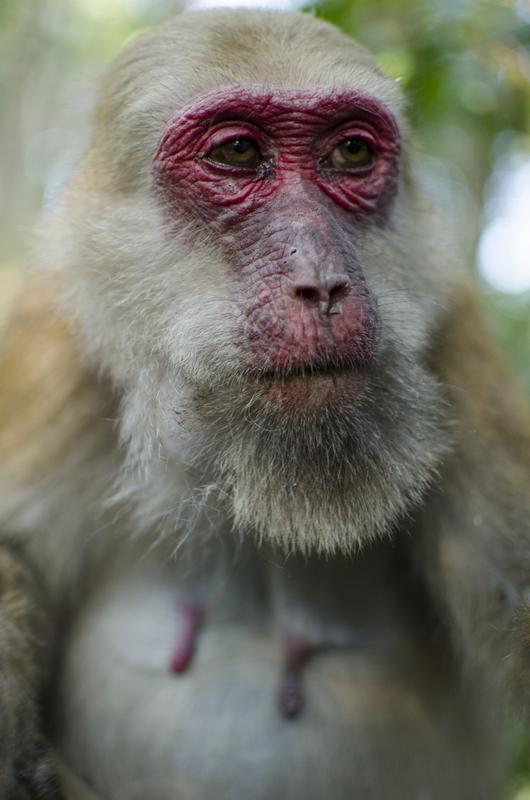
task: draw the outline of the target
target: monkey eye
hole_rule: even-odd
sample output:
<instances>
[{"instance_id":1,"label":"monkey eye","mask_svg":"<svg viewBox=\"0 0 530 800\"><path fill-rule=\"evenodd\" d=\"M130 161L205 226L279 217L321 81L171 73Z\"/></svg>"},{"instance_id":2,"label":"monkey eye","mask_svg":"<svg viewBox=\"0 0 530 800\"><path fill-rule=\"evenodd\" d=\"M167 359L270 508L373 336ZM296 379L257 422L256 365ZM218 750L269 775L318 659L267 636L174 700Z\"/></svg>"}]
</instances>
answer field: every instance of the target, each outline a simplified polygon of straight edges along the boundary
<instances>
[{"instance_id":1,"label":"monkey eye","mask_svg":"<svg viewBox=\"0 0 530 800\"><path fill-rule=\"evenodd\" d=\"M370 166L373 162L375 157L374 152L370 145L363 139L359 137L351 137L337 145L326 158L324 164L335 169L356 169Z\"/></svg>"},{"instance_id":2,"label":"monkey eye","mask_svg":"<svg viewBox=\"0 0 530 800\"><path fill-rule=\"evenodd\" d=\"M247 137L236 137L212 148L208 153L206 159L212 163L247 169L255 169L262 163L263 159L262 155L256 143L251 139Z\"/></svg>"}]
</instances>

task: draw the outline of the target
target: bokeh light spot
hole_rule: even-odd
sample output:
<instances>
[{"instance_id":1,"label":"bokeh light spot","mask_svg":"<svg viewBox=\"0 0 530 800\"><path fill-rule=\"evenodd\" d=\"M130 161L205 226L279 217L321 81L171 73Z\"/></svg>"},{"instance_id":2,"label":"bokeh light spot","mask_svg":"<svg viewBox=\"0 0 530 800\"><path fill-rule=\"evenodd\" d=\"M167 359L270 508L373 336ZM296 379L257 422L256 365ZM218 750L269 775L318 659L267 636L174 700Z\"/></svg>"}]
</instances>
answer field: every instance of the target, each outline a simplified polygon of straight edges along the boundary
<instances>
[{"instance_id":1,"label":"bokeh light spot","mask_svg":"<svg viewBox=\"0 0 530 800\"><path fill-rule=\"evenodd\" d=\"M478 255L479 270L484 279L499 291L514 293L530 290L530 156L517 156L510 159L495 171L490 184L490 189L486 209L486 223L479 242Z\"/></svg>"}]
</instances>

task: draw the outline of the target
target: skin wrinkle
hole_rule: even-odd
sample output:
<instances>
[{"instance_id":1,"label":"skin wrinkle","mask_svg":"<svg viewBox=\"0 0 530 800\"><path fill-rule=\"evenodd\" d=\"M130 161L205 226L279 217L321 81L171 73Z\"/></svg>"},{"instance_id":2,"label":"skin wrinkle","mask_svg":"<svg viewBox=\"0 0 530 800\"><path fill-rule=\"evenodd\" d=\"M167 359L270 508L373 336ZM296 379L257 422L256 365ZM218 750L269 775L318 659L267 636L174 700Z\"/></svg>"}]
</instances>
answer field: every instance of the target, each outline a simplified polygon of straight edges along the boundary
<instances>
[{"instance_id":1,"label":"skin wrinkle","mask_svg":"<svg viewBox=\"0 0 530 800\"><path fill-rule=\"evenodd\" d=\"M177 181L182 173L182 162L193 164L194 181L200 179L206 153L220 142L214 134L219 132L220 118L232 124L228 128L233 130L235 118L239 120L239 135L254 137L264 153L270 148L263 145L262 131L266 130L280 151L275 172L280 174L307 149L308 160L303 169L333 200L350 210L361 208L369 212L389 210L378 206L378 198L384 198L387 207L391 199L387 197L388 182L396 184L399 155L399 133L393 114L377 101L350 90L333 90L308 93L302 90L278 90L267 95L267 102L260 106L261 88L244 88L210 91L194 102L197 107L191 115L185 111L169 125L155 155L155 172ZM337 143L337 136L345 138L348 132L350 136L360 134L374 147L378 156L369 181L350 176L338 178L327 170L318 171L315 164ZM242 197L241 192L249 187L262 192L262 181L248 175L239 181L235 195L215 192L216 174L211 170L211 204L228 205L248 199L248 192ZM297 142L295 152L285 154L284 149L294 136ZM288 114L293 133L286 136L284 118ZM253 207L250 202L248 208L242 207L240 213L250 213ZM317 117L311 103L321 107L322 111ZM216 222L212 207L209 212L212 222ZM246 121L251 117L252 126Z\"/></svg>"},{"instance_id":2,"label":"skin wrinkle","mask_svg":"<svg viewBox=\"0 0 530 800\"><path fill-rule=\"evenodd\" d=\"M290 370L314 373L315 367L366 365L375 355L380 327L377 304L366 283L356 244L368 226L387 224L397 188L400 146L398 127L391 112L380 102L350 89L293 90L252 87L232 87L210 91L198 98L168 125L154 157L155 187L167 206L187 215L217 235L237 283L239 331L235 342L243 367L259 374L274 372L285 376ZM337 169L327 166L325 160L336 146L357 135L367 142L375 158L360 169ZM216 162L208 157L214 149L243 136L254 141L263 159L257 167L248 168ZM329 313L340 298L337 312Z\"/></svg>"}]
</instances>

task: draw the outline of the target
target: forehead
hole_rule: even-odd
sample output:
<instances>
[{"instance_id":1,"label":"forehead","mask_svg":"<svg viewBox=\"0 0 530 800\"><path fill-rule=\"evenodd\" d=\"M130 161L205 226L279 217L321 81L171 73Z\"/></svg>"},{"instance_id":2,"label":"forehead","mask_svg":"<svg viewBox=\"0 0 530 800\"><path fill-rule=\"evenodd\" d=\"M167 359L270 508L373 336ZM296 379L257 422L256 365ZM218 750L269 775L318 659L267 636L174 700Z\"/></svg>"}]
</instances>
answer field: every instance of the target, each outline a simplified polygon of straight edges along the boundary
<instances>
[{"instance_id":1,"label":"forehead","mask_svg":"<svg viewBox=\"0 0 530 800\"><path fill-rule=\"evenodd\" d=\"M225 12L202 17L202 31L208 46L200 53L210 77L226 78L224 84L268 85L278 87L297 87L310 89L317 87L353 88L382 100L391 108L401 106L401 94L397 86L379 72L370 54L356 42L336 29L308 15L249 12L242 15Z\"/></svg>"},{"instance_id":2,"label":"forehead","mask_svg":"<svg viewBox=\"0 0 530 800\"><path fill-rule=\"evenodd\" d=\"M152 113L173 108L173 113L209 90L238 85L286 88L295 87L310 91L316 88L351 89L382 101L401 122L403 109L403 96L397 84L380 73L368 53L355 42L336 29L307 15L278 13L250 12L241 15L231 11L207 11L181 15L167 27L145 34L125 48L109 81L107 97L113 105L122 98L141 110L149 108Z\"/></svg>"},{"instance_id":3,"label":"forehead","mask_svg":"<svg viewBox=\"0 0 530 800\"><path fill-rule=\"evenodd\" d=\"M274 122L279 125L282 121L324 123L353 117L384 125L390 129L397 129L393 114L380 100L353 89L341 87L316 87L311 89L279 87L247 86L230 86L208 91L195 98L182 109L177 118L180 123L191 127L209 125L229 119L236 118L246 121Z\"/></svg>"}]
</instances>

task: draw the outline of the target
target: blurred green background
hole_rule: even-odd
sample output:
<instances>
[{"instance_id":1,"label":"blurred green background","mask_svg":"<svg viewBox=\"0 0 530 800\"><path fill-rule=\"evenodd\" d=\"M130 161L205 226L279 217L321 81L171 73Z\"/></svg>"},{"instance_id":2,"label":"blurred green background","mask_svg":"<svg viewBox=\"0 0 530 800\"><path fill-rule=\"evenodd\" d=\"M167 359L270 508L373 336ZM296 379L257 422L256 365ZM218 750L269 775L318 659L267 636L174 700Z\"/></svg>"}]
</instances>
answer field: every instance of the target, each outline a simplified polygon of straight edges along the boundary
<instances>
[{"instance_id":1,"label":"blurred green background","mask_svg":"<svg viewBox=\"0 0 530 800\"><path fill-rule=\"evenodd\" d=\"M410 98L410 116L416 130L416 158L427 188L450 215L452 230L467 264L478 272L492 327L528 390L530 385L530 0L379 0L324 0L307 10L332 21L367 45L387 73L399 80ZM51 202L80 155L90 131L90 111L98 73L129 37L181 9L181 0L0 0L0 178L0 291L6 304L16 285L26 254L32 222L41 205ZM516 725L509 746L513 763L509 800L530 800L530 740ZM188 6L227 5L253 5L252 0L191 0ZM294 0L262 0L254 5L283 8L301 5Z\"/></svg>"}]
</instances>

